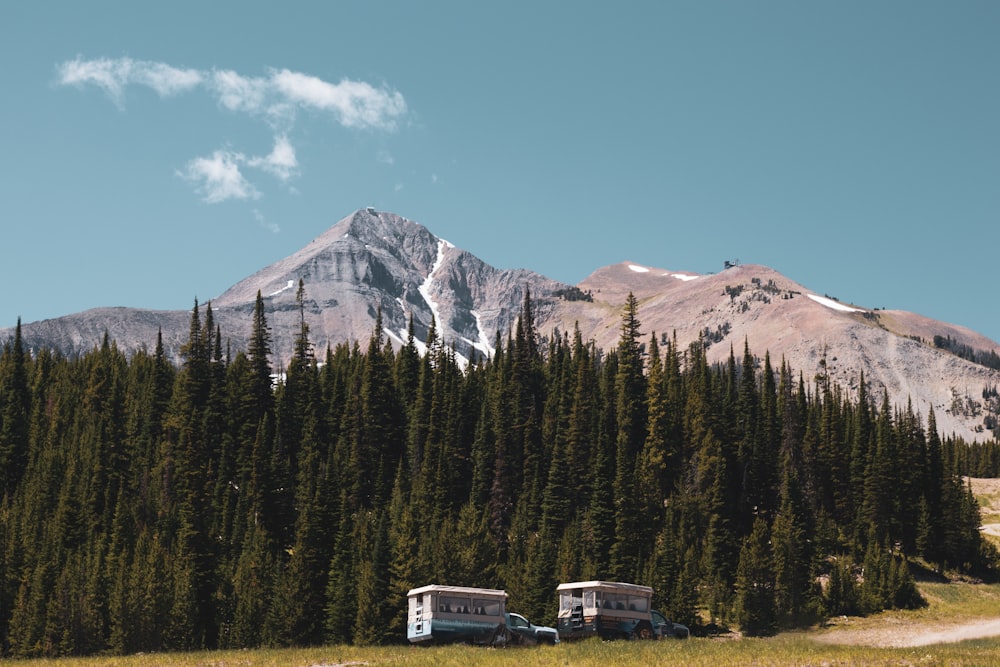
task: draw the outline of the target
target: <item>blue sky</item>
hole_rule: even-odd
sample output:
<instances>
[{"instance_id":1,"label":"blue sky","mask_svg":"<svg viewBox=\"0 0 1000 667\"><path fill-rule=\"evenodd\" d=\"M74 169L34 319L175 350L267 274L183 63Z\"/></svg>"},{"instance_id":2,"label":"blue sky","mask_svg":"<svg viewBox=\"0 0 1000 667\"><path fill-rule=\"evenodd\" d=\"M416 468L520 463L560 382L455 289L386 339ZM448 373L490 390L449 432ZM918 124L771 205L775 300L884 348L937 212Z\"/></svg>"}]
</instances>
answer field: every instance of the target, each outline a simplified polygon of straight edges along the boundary
<instances>
[{"instance_id":1,"label":"blue sky","mask_svg":"<svg viewBox=\"0 0 1000 667\"><path fill-rule=\"evenodd\" d=\"M961 324L1000 341L996 280L1000 227L1000 3L895 1L415 2L40 2L0 4L0 213L2 217L0 327L104 306L186 309L301 247L351 211L369 205L405 216L499 268L529 268L573 284L601 266L625 260L673 270L716 272L727 258L768 265L810 289L870 308L898 308Z\"/></svg>"}]
</instances>

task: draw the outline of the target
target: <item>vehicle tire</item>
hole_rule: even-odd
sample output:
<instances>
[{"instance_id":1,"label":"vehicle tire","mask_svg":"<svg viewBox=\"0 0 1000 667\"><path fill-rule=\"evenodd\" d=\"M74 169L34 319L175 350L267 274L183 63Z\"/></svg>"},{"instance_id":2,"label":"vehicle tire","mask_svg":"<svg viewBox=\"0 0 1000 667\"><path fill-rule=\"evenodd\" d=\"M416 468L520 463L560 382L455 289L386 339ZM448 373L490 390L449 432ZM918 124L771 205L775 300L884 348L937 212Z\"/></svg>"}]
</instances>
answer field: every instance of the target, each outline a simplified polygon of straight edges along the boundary
<instances>
[{"instance_id":1,"label":"vehicle tire","mask_svg":"<svg viewBox=\"0 0 1000 667\"><path fill-rule=\"evenodd\" d=\"M489 642L490 646L494 648L504 648L508 645L510 637L509 638L508 630L505 624L501 623L496 626Z\"/></svg>"},{"instance_id":2,"label":"vehicle tire","mask_svg":"<svg viewBox=\"0 0 1000 667\"><path fill-rule=\"evenodd\" d=\"M636 625L631 634L631 639L649 640L653 638L654 634L652 628L649 623L643 621Z\"/></svg>"}]
</instances>

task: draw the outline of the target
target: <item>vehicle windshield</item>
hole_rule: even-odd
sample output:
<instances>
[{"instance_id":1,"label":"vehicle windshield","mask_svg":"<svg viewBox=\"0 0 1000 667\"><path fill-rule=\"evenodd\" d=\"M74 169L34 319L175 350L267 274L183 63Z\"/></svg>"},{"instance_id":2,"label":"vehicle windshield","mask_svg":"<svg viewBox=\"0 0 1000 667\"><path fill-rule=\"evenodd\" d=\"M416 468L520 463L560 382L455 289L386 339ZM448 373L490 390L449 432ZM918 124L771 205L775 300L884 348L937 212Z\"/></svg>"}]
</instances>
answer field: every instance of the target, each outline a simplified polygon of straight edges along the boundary
<instances>
[{"instance_id":1,"label":"vehicle windshield","mask_svg":"<svg viewBox=\"0 0 1000 667\"><path fill-rule=\"evenodd\" d=\"M530 623L523 617L517 614L510 614L510 627L529 627Z\"/></svg>"}]
</instances>

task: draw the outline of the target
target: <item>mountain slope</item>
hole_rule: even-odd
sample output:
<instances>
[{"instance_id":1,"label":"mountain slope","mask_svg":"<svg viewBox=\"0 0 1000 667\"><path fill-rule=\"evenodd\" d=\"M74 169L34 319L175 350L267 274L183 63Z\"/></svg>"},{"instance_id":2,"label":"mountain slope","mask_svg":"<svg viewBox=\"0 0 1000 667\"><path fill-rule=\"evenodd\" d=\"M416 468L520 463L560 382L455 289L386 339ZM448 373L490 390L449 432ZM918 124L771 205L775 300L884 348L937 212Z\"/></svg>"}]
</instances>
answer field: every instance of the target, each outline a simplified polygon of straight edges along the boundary
<instances>
[{"instance_id":1,"label":"mountain slope","mask_svg":"<svg viewBox=\"0 0 1000 667\"><path fill-rule=\"evenodd\" d=\"M433 318L439 336L466 359L491 353L497 331L505 332L513 325L528 286L542 297L567 286L527 270L499 270L430 233L425 227L394 214L365 209L346 217L298 252L267 267L240 282L211 302L222 318L250 322L245 316L252 311L258 289L265 298L278 356L288 358L300 315L295 298L299 279L303 280L306 294L305 307L313 342L320 349L346 341L368 341L380 309L386 333L398 343L406 341L409 322L413 318L415 341L424 343Z\"/></svg>"},{"instance_id":2,"label":"mountain slope","mask_svg":"<svg viewBox=\"0 0 1000 667\"><path fill-rule=\"evenodd\" d=\"M743 265L706 275L649 268L626 262L596 270L577 287L593 296L593 303L562 303L553 318L539 326L571 330L577 321L585 338L592 338L604 350L616 345L620 332L621 310L629 291L636 296L645 340L651 333L676 339L681 350L701 337L709 345L708 357L711 362L723 362L732 351L741 358L745 341L760 360L768 352L776 369L783 359L812 386L818 376L828 377L854 395L862 372L870 392L879 399L884 388L893 403L904 407L909 399L925 420L932 406L940 432L981 440L990 434L981 432L984 415L991 409L982 391L999 383L1000 372L972 363L933 346L934 336L948 337L975 350L1000 352L997 343L970 330L903 311L871 310L819 295L763 265Z\"/></svg>"},{"instance_id":3,"label":"mountain slope","mask_svg":"<svg viewBox=\"0 0 1000 667\"><path fill-rule=\"evenodd\" d=\"M415 341L422 345L434 320L439 337L465 359L491 353L498 334L507 337L530 288L537 331L546 336L580 329L583 338L608 351L618 343L622 309L629 292L637 296L643 336L675 337L681 351L700 338L708 345L709 361L724 361L732 351L740 358L745 342L760 359L768 352L775 368L784 361L813 388L817 378L827 378L854 393L862 373L876 399L885 390L897 406L911 402L925 420L932 406L941 432L974 440L989 437L983 430L984 418L1000 411L997 398L984 399L984 390L1000 386L1000 372L964 360L933 345L935 335L977 351L1000 353L1000 345L970 330L902 311L869 310L814 293L764 265L744 265L705 275L639 266L626 262L600 268L574 288L530 271L497 269L431 233L426 227L391 213L362 209L344 218L299 251L245 278L211 301L215 319L233 351L246 348L257 292L261 291L272 332L275 367L288 363L299 324L298 283L301 278L306 292L303 307L313 344L319 352L343 342L366 344L380 312L384 330L397 346L405 342L411 317ZM157 311L128 308L101 308L22 326L25 341L33 348L48 346L71 355L98 346L105 332L126 352L154 347L158 330L163 332L166 352L176 361L189 329L190 311ZM0 329L0 341L13 333Z\"/></svg>"}]
</instances>

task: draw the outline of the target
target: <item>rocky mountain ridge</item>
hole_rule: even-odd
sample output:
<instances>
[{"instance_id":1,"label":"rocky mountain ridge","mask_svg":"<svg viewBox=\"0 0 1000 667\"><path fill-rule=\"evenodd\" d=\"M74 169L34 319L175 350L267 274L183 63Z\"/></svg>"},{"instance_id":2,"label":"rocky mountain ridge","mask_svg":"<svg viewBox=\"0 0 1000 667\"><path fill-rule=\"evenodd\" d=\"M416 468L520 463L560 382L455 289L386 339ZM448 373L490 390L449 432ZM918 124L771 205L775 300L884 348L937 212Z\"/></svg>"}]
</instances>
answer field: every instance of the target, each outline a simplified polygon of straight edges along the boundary
<instances>
[{"instance_id":1,"label":"rocky mountain ridge","mask_svg":"<svg viewBox=\"0 0 1000 667\"><path fill-rule=\"evenodd\" d=\"M731 267L715 274L700 275L687 272L673 272L625 262L600 269L576 286L594 301L561 305L556 317L541 326L565 328L578 321L581 331L603 349L609 349L619 338L621 306L630 291L637 297L643 333L676 339L681 349L701 338L707 346L709 362L725 362L731 352L741 359L745 343L759 360L769 353L773 368L785 362L811 386L818 381L834 382L854 397L862 372L870 394L879 400L884 390L894 405L904 407L909 401L925 421L932 406L940 433L960 435L968 441L989 439L1000 405L996 392L1000 371L962 358L935 345L935 336L984 353L1000 353L998 343L969 329L904 311L869 309L815 293L766 266L747 264Z\"/></svg>"},{"instance_id":2,"label":"rocky mountain ridge","mask_svg":"<svg viewBox=\"0 0 1000 667\"><path fill-rule=\"evenodd\" d=\"M514 326L526 292L530 290L537 331L544 336L571 334L576 327L601 349L613 349L619 337L622 308L629 292L637 296L643 335L675 338L681 350L700 338L707 345L711 362L742 355L745 343L758 358L769 354L774 367L784 361L810 384L831 380L853 394L862 372L874 396L886 391L897 406L910 402L925 419L932 406L941 432L975 440L987 439L1000 403L995 394L1000 382L1000 371L961 358L934 345L936 336L977 351L1000 354L999 344L968 329L902 311L868 309L815 293L766 266L736 265L714 274L673 271L624 262L599 269L574 287L525 269L499 270L431 233L426 227L395 214L367 208L347 216L297 252L245 278L210 302L216 322L233 351L246 348L257 291L261 292L272 333L275 366L282 366L290 356L301 313L295 296L300 278L305 288L304 308L312 342L319 352L343 342L366 344L380 311L384 330L397 346L406 340L411 320L416 342L423 343L433 320L438 336L464 360L491 354L498 335L504 339ZM159 311L130 308L101 308L22 325L22 334L29 347L51 347L67 354L78 354L99 345L105 333L125 352L152 348L160 330L169 355L176 360L187 337L191 311ZM13 334L0 329L0 341Z\"/></svg>"}]
</instances>

